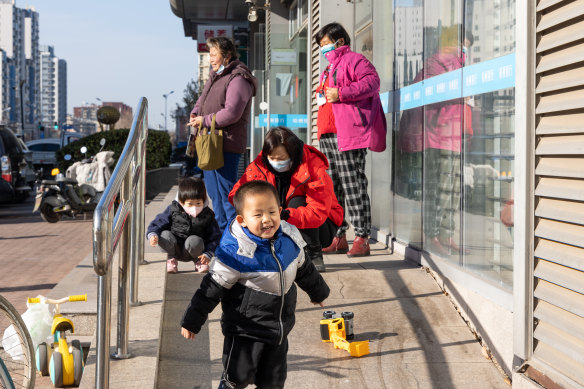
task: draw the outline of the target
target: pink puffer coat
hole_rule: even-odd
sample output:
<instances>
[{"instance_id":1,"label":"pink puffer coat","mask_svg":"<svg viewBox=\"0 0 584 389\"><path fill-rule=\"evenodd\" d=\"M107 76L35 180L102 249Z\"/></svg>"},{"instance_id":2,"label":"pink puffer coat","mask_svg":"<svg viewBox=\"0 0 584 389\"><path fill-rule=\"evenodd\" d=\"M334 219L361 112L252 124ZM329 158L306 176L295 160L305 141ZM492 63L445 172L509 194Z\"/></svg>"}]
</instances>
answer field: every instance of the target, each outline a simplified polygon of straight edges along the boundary
<instances>
[{"instance_id":1,"label":"pink puffer coat","mask_svg":"<svg viewBox=\"0 0 584 389\"><path fill-rule=\"evenodd\" d=\"M339 97L340 101L333 103L333 110L337 131L338 145L340 152L354 149L366 148L376 152L384 151L386 147L386 138L387 126L379 95L380 87L380 80L375 68L362 54L352 52L349 46L342 46L327 54L327 58L332 66L328 79L328 86L332 88L339 88Z\"/></svg>"}]
</instances>

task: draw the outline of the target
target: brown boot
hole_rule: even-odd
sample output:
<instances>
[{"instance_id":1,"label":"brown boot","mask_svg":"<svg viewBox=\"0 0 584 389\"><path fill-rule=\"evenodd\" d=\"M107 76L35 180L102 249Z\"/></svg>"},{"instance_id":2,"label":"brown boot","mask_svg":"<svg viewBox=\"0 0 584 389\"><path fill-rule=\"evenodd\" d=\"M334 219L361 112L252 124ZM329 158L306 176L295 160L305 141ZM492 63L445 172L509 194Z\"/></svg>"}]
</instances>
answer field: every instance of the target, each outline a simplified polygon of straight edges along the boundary
<instances>
[{"instance_id":1,"label":"brown boot","mask_svg":"<svg viewBox=\"0 0 584 389\"><path fill-rule=\"evenodd\" d=\"M357 236L354 240L352 248L348 251L347 256L350 257L361 257L370 255L370 248L369 243L367 237L361 237Z\"/></svg>"},{"instance_id":2,"label":"brown boot","mask_svg":"<svg viewBox=\"0 0 584 389\"><path fill-rule=\"evenodd\" d=\"M322 249L322 252L326 254L342 254L347 253L348 249L349 249L347 240L344 234L340 238L335 236L331 244L327 247Z\"/></svg>"}]
</instances>

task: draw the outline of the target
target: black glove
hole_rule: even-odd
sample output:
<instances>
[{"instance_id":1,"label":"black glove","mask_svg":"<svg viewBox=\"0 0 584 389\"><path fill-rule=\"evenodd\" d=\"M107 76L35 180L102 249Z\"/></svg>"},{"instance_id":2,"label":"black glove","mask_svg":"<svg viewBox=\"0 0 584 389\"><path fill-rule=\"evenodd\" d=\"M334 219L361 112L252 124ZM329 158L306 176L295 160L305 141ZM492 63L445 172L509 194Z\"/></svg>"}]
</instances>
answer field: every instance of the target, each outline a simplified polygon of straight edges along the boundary
<instances>
[{"instance_id":1,"label":"black glove","mask_svg":"<svg viewBox=\"0 0 584 389\"><path fill-rule=\"evenodd\" d=\"M290 211L287 209L283 209L280 214L281 221L282 220L288 220L288 219L290 216Z\"/></svg>"}]
</instances>

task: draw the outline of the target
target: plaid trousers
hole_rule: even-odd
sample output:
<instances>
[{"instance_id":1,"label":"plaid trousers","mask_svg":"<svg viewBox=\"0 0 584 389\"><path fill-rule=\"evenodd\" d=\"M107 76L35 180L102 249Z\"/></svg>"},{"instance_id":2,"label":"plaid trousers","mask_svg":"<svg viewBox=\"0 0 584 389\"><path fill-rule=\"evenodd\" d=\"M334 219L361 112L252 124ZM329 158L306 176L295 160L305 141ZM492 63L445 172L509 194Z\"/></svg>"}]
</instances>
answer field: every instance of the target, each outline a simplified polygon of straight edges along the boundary
<instances>
[{"instance_id":1,"label":"plaid trousers","mask_svg":"<svg viewBox=\"0 0 584 389\"><path fill-rule=\"evenodd\" d=\"M426 236L430 238L438 237L445 239L453 236L456 228L456 224L457 214L460 208L461 178L461 153L449 150L431 149L427 149L424 156L425 160L425 178L424 221L424 232Z\"/></svg>"},{"instance_id":2,"label":"plaid trousers","mask_svg":"<svg viewBox=\"0 0 584 389\"><path fill-rule=\"evenodd\" d=\"M337 134L325 134L320 137L319 144L321 150L329 160L329 166L328 173L333 182L335 194L339 203L349 215L349 219L354 228L355 236L365 237L369 237L371 228L371 211L369 195L367 191L368 181L365 172L365 158L367 153L367 149L359 149L344 151L338 151ZM337 232L337 236L343 235L349 227L345 220Z\"/></svg>"}]
</instances>

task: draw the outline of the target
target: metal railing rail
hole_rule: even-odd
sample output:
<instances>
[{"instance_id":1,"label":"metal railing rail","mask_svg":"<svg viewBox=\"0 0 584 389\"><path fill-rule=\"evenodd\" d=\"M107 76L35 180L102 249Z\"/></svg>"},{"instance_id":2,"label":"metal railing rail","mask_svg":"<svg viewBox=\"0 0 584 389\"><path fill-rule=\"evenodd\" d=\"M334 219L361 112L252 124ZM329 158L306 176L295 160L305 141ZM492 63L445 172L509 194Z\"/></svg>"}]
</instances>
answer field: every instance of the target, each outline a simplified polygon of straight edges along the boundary
<instances>
[{"instance_id":1,"label":"metal railing rail","mask_svg":"<svg viewBox=\"0 0 584 389\"><path fill-rule=\"evenodd\" d=\"M109 356L111 325L111 302L112 272L110 268L116 248L120 245L119 258L117 340L116 352L112 354L112 358L123 359L131 357L128 348L129 299L132 305L137 305L138 267L144 256L144 225L146 146L148 127L147 113L148 103L146 97L139 99L138 107L127 141L113 173L94 214L93 237L93 251L94 269L98 276L98 290L97 315L95 388L109 388ZM131 299L128 297L128 266L130 270L129 285ZM115 200L120 199L118 206Z\"/></svg>"}]
</instances>

